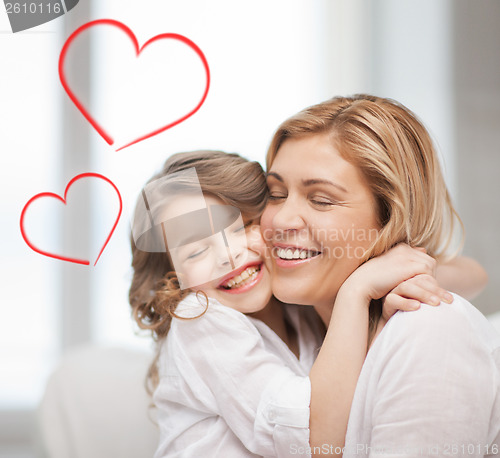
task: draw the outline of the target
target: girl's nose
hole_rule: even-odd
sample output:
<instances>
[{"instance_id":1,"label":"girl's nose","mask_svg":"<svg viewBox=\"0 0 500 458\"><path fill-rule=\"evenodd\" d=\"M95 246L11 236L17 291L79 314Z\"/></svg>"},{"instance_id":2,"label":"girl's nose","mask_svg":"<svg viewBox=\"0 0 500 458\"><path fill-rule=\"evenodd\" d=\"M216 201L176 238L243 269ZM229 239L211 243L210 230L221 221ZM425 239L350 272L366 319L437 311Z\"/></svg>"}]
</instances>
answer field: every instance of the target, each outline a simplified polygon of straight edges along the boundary
<instances>
[{"instance_id":1,"label":"girl's nose","mask_svg":"<svg viewBox=\"0 0 500 458\"><path fill-rule=\"evenodd\" d=\"M223 239L223 243L218 244L218 264L223 268L228 269L226 268L235 269L242 265L246 261L247 246L245 237L241 237L237 238L233 237L228 237Z\"/></svg>"}]
</instances>

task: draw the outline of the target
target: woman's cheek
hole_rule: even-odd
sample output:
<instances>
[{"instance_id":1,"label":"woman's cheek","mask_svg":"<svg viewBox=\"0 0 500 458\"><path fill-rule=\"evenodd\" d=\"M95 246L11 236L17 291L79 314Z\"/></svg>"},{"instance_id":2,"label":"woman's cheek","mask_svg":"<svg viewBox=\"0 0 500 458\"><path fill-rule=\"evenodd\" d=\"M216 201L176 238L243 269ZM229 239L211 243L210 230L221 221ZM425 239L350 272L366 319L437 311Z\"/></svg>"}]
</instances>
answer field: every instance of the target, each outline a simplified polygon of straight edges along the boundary
<instances>
[{"instance_id":1,"label":"woman's cheek","mask_svg":"<svg viewBox=\"0 0 500 458\"><path fill-rule=\"evenodd\" d=\"M266 245L262 234L260 225L254 225L248 229L247 233L247 237L248 249L256 253L263 259L266 255Z\"/></svg>"},{"instance_id":2,"label":"woman's cheek","mask_svg":"<svg viewBox=\"0 0 500 458\"><path fill-rule=\"evenodd\" d=\"M260 224L260 228L263 240L265 244L269 244L272 240L273 232L272 225L273 213L272 208L268 205L265 209L262 215Z\"/></svg>"}]
</instances>

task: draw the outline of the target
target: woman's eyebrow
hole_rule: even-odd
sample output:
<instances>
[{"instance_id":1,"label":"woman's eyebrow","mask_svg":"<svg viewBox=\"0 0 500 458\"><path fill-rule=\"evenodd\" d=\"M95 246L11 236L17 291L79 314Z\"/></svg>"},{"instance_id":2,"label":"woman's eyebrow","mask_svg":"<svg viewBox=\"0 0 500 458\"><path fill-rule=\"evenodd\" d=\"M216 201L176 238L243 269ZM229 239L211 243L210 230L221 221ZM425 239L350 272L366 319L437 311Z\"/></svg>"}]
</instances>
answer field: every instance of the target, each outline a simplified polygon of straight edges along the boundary
<instances>
[{"instance_id":1,"label":"woman's eyebrow","mask_svg":"<svg viewBox=\"0 0 500 458\"><path fill-rule=\"evenodd\" d=\"M307 187L308 186L310 186L318 184L325 184L331 186L332 186L345 193L349 192L342 186L341 185L326 179L308 179L306 180L302 180L302 184Z\"/></svg>"},{"instance_id":2,"label":"woman's eyebrow","mask_svg":"<svg viewBox=\"0 0 500 458\"><path fill-rule=\"evenodd\" d=\"M307 187L310 186L318 184L325 184L336 188L341 191L345 193L348 193L347 189L342 186L341 185L326 179L305 179L307 180L302 180L302 184ZM274 172L268 172L266 177L273 177L279 181L284 183L284 180L278 173Z\"/></svg>"},{"instance_id":3,"label":"woman's eyebrow","mask_svg":"<svg viewBox=\"0 0 500 458\"><path fill-rule=\"evenodd\" d=\"M277 179L278 181L283 182L284 182L283 178L280 175L275 172L267 172L266 177L273 177Z\"/></svg>"}]
</instances>

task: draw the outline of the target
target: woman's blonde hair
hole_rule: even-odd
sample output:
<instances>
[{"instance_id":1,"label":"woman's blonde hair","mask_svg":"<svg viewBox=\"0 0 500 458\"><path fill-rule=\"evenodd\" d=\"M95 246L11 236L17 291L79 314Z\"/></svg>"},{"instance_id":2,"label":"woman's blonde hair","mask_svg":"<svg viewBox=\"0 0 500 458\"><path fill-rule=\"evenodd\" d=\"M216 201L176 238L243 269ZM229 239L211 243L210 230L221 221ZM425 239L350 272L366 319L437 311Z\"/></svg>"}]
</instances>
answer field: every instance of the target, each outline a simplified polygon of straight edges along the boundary
<instances>
[{"instance_id":1,"label":"woman's blonde hair","mask_svg":"<svg viewBox=\"0 0 500 458\"><path fill-rule=\"evenodd\" d=\"M366 254L364 260L379 255L398 243L404 242L414 246L425 247L430 255L437 258L443 257L452 243L456 224L460 225L463 232L462 223L452 204L442 173L438 157L427 130L412 112L402 105L390 99L361 94L351 97L337 97L310 107L293 116L281 124L274 135L267 156L267 169L269 170L281 146L286 140L321 133L330 133L333 143L343 158L355 165L362 172L377 202L379 223L382 228L378 237Z\"/></svg>"},{"instance_id":2,"label":"woman's blonde hair","mask_svg":"<svg viewBox=\"0 0 500 458\"><path fill-rule=\"evenodd\" d=\"M428 254L438 259L454 257L447 252L453 240L456 224L460 226L463 242L463 225L451 201L442 173L439 161L431 139L426 129L414 114L404 106L390 99L361 94L350 97L336 97L308 108L291 117L280 125L273 137L267 155L267 167L269 171L281 145L287 140L322 133L329 133L333 144L344 159L356 166L362 172L376 201L380 230L378 236L366 253L362 261L381 254L400 242L426 248ZM370 308L369 343L373 337L382 311L382 301L373 301Z\"/></svg>"},{"instance_id":3,"label":"woman's blonde hair","mask_svg":"<svg viewBox=\"0 0 500 458\"><path fill-rule=\"evenodd\" d=\"M259 219L267 200L267 190L264 173L259 163L249 161L236 154L225 153L221 151L202 150L174 154L165 163L161 171L150 179L148 183L168 175L186 170L194 167L203 192L221 199L225 204L237 207L247 219ZM178 303L188 294L190 290L181 290L175 271L166 253L140 251L131 236L133 278L129 291L129 300L132 310L132 316L140 328L150 330L154 339L158 342L167 336ZM157 363L159 351L148 372L147 387L150 394L158 382L158 374Z\"/></svg>"}]
</instances>

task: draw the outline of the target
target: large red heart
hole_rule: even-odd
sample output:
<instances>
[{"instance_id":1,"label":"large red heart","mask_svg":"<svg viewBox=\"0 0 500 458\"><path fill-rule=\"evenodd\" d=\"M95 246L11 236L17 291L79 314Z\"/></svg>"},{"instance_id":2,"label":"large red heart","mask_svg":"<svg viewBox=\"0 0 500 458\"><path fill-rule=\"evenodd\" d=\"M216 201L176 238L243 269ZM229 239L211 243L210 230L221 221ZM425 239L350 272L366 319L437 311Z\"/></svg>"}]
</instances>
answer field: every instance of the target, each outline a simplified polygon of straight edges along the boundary
<instances>
[{"instance_id":1,"label":"large red heart","mask_svg":"<svg viewBox=\"0 0 500 458\"><path fill-rule=\"evenodd\" d=\"M105 25L117 28L125 33L132 42L135 48L136 58L149 45L160 40L176 40L185 44L195 51L202 63L206 74L206 83L204 92L200 100L196 106L186 114L165 125L139 137L118 148L117 151L132 145L156 135L179 124L197 112L203 104L207 96L210 84L210 73L208 63L201 49L192 41L183 35L172 33L166 33L155 36L147 41L142 47L139 47L138 41L131 29L122 23L118 21L110 19L101 19L86 23L73 32L66 41L61 51L59 61L59 77L64 88L70 98L83 115L104 139L110 145L114 144L114 139L96 120L88 111L81 102L77 96L69 86L65 73L64 63L67 56L68 50L73 42L81 33L90 28L100 25Z\"/></svg>"},{"instance_id":2,"label":"large red heart","mask_svg":"<svg viewBox=\"0 0 500 458\"><path fill-rule=\"evenodd\" d=\"M89 260L83 260L55 254L37 248L28 238L24 225L24 219L28 208L34 201L45 197L54 198L62 202L66 205L66 199L69 188L79 179L91 177L101 179L112 185L118 196L119 200L119 211L113 226L106 239L95 261L94 266L96 265L101 255L109 241L117 225L121 215L122 209L122 200L120 192L113 182L105 176L95 173L89 173L80 174L71 179L71 180L66 187L64 194L64 198L58 195L50 192L46 192L40 193L32 197L25 205L21 213L20 222L21 233L24 240L31 249L40 254L57 259L70 262L86 265L90 264Z\"/></svg>"}]
</instances>

